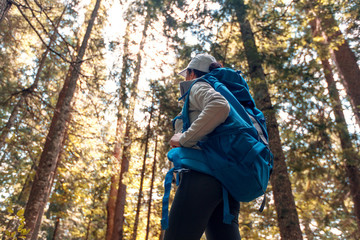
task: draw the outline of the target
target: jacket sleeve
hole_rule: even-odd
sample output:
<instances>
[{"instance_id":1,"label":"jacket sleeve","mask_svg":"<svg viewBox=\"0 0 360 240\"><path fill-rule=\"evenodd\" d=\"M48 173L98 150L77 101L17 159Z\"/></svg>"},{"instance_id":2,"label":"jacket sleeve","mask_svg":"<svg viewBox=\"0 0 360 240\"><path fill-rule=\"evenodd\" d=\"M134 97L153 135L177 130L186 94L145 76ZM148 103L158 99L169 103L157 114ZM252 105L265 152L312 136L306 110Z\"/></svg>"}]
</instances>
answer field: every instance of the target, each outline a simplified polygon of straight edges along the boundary
<instances>
[{"instance_id":1,"label":"jacket sleeve","mask_svg":"<svg viewBox=\"0 0 360 240\"><path fill-rule=\"evenodd\" d=\"M192 147L196 145L198 141L208 134L212 132L215 128L226 120L228 116L230 111L230 107L226 99L219 93L212 88L208 83L202 82L198 82L191 89L189 98L190 106L200 111L199 115L191 124L188 130L184 132L180 138L180 145L186 147Z\"/></svg>"}]
</instances>

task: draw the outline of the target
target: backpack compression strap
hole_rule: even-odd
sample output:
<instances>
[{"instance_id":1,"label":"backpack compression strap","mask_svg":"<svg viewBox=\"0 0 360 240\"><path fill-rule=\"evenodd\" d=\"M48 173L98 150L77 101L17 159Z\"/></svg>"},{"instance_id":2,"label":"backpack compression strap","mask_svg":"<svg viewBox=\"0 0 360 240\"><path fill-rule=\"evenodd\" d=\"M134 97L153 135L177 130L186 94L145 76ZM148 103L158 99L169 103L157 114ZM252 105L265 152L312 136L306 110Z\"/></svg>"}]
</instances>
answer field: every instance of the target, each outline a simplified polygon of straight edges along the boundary
<instances>
[{"instance_id":1,"label":"backpack compression strap","mask_svg":"<svg viewBox=\"0 0 360 240\"><path fill-rule=\"evenodd\" d=\"M246 111L252 122L257 131L260 138L263 142L264 144L268 146L269 144L260 125L254 117Z\"/></svg>"},{"instance_id":2,"label":"backpack compression strap","mask_svg":"<svg viewBox=\"0 0 360 240\"><path fill-rule=\"evenodd\" d=\"M231 224L231 223L235 216L231 215L229 205L229 197L228 199L229 194L227 190L226 190L223 185L222 189L223 189L223 221L226 224Z\"/></svg>"},{"instance_id":3,"label":"backpack compression strap","mask_svg":"<svg viewBox=\"0 0 360 240\"><path fill-rule=\"evenodd\" d=\"M164 194L162 204L162 213L161 226L163 230L166 230L168 227L168 216L169 208L168 210L170 191L171 193L171 186L173 178L173 175L175 168L171 168L166 175L164 185L165 191L164 189Z\"/></svg>"}]
</instances>

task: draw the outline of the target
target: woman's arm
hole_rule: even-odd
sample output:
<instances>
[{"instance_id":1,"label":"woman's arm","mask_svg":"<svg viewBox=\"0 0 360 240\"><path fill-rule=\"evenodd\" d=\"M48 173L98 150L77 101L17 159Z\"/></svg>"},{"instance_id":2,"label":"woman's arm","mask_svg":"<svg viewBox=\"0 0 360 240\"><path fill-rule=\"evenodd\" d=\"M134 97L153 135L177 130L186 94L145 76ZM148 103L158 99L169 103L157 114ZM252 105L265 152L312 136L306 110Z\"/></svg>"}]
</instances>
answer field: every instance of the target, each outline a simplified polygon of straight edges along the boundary
<instances>
[{"instance_id":1,"label":"woman's arm","mask_svg":"<svg viewBox=\"0 0 360 240\"><path fill-rule=\"evenodd\" d=\"M212 88L208 83L204 82L197 82L192 88L190 92L190 99L189 99L191 106L197 109L201 112L197 118L191 124L188 130L183 133L172 138L174 144L176 145L178 140L179 145L186 147L192 147L196 145L198 141L208 134L212 132L215 128L226 120L230 111L230 107L226 99L219 93Z\"/></svg>"}]
</instances>

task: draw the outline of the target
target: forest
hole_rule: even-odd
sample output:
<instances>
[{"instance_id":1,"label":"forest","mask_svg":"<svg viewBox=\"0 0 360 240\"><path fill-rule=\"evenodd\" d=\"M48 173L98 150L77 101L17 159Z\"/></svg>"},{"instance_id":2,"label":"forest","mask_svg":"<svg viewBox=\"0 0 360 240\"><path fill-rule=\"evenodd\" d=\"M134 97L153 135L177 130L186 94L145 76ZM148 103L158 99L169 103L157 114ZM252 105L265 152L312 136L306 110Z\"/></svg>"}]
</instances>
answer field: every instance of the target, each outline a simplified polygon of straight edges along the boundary
<instances>
[{"instance_id":1,"label":"forest","mask_svg":"<svg viewBox=\"0 0 360 240\"><path fill-rule=\"evenodd\" d=\"M327 239L360 240L360 1L354 0L121 0L0 0L0 236L2 240L14 239L149 240L162 239L164 234L160 225L164 178L171 165L167 158L170 138L173 134L172 120L181 110L179 83L184 79L177 74L197 53L209 53L226 67L241 71L249 86L258 108L264 112L270 139L270 147L274 155L274 167L267 192L268 201L262 214L258 211L262 199L240 204L239 229L243 240L275 239L289 240L302 239Z\"/></svg>"}]
</instances>

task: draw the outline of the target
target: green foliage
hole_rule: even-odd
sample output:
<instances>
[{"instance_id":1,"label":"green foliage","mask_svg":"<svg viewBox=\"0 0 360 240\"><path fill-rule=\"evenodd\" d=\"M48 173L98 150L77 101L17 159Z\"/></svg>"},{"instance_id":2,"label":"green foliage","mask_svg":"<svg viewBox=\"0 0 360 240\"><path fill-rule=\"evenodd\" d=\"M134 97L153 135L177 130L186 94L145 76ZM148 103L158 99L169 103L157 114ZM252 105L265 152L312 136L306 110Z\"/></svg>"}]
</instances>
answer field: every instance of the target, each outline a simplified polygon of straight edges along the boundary
<instances>
[{"instance_id":1,"label":"green foliage","mask_svg":"<svg viewBox=\"0 0 360 240\"><path fill-rule=\"evenodd\" d=\"M25 239L26 239L26 235L29 233L30 229L26 229L25 226L24 209L21 209L15 212L10 206L7 210L6 220L7 218L6 226L1 227L0 229L2 228L3 235L2 239L8 240ZM8 229L13 229L11 230Z\"/></svg>"},{"instance_id":2,"label":"green foliage","mask_svg":"<svg viewBox=\"0 0 360 240\"><path fill-rule=\"evenodd\" d=\"M230 3L243 5L244 1L197 1L147 0L134 2L130 5L124 1L117 13L124 16L111 23L109 11L116 4L104 1L85 56L67 130L53 187L46 207L40 232L42 238L53 239L55 233L59 239L105 239L107 214L106 208L111 177L119 171L119 164L114 157L113 149L118 137L120 146L129 142L116 135L116 118L121 115L123 130L130 101L131 84L135 74L137 57L146 11L151 15L144 48L140 53L142 60L135 118L133 125L130 169L125 178L127 193L125 224L125 238L132 236L137 201L139 197L140 175L144 151L147 119L152 106L154 111L149 140L140 218L138 229L138 239L144 239L147 223L147 210L151 207L149 239L158 239L160 235L161 198L163 191L163 178L170 165L166 158L172 131L172 120L181 110L178 101L179 93L177 84L184 79L174 74L186 67L190 58L199 52L210 52L225 66L241 70L251 86L251 80L237 17ZM341 159L342 152L336 129L335 119L317 50L322 39L312 37L309 23L314 17L308 12L310 1L257 1L246 1L246 16L252 27L278 119L280 132L303 234L308 239L356 239L357 226L345 171ZM0 25L0 131L4 129L15 106L23 96L24 101L19 110L0 153L0 230L9 232L6 239L20 238L23 228L23 216L20 211L5 212L5 208L24 209L59 94L85 30L92 4L85 4L81 1L60 2L46 1L29 3L21 1L24 17L14 5L6 18ZM240 230L243 239L280 239L272 193L270 186L266 210L261 214L257 213L259 202L241 204ZM359 60L359 5L356 0L335 1L312 1L317 13L333 14ZM52 33L58 32L39 76L39 81L34 91L26 92L35 81L41 60ZM155 170L152 202L149 202L152 170L154 161ZM358 148L358 129L352 132L354 145ZM115 35L109 32L111 25L121 29ZM346 104L346 97L342 93L341 101ZM54 23L60 19L57 31ZM36 31L28 24L26 16ZM125 36L129 41L125 47Z\"/></svg>"}]
</instances>

